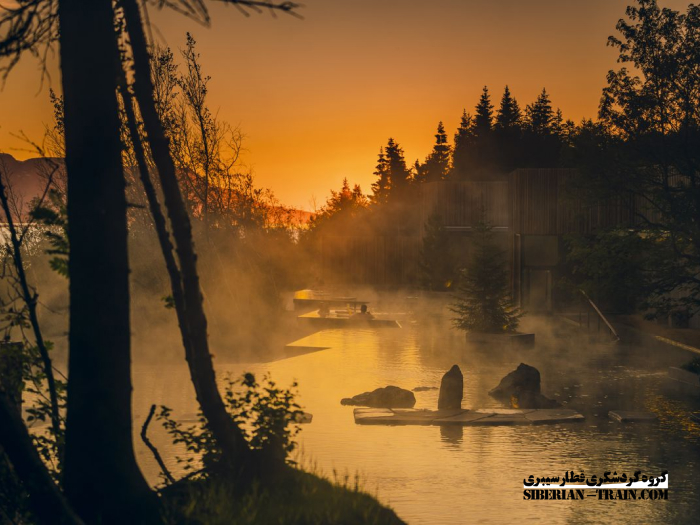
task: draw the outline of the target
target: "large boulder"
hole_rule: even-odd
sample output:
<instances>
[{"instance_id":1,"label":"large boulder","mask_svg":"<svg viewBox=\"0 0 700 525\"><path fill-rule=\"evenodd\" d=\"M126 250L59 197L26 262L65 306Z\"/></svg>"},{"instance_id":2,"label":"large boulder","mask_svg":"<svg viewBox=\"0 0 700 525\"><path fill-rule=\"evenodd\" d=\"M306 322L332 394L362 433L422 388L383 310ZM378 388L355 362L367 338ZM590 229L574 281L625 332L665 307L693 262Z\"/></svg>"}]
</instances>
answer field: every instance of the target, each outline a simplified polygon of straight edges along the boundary
<instances>
[{"instance_id":1,"label":"large boulder","mask_svg":"<svg viewBox=\"0 0 700 525\"><path fill-rule=\"evenodd\" d=\"M463 396L463 375L458 365L454 365L443 377L441 381L438 403L438 409L460 409Z\"/></svg>"},{"instance_id":2,"label":"large boulder","mask_svg":"<svg viewBox=\"0 0 700 525\"><path fill-rule=\"evenodd\" d=\"M505 376L498 385L488 393L493 397L516 408L526 408L530 409L547 408L555 408L561 406L557 401L548 398L541 394L540 387L540 381L541 379L539 371L534 367L521 363L516 369Z\"/></svg>"},{"instance_id":3,"label":"large boulder","mask_svg":"<svg viewBox=\"0 0 700 525\"><path fill-rule=\"evenodd\" d=\"M388 386L383 388L378 388L371 392L365 392L349 398L345 398L341 400L341 404L346 405L356 405L379 408L412 408L416 402L413 392L394 386Z\"/></svg>"}]
</instances>

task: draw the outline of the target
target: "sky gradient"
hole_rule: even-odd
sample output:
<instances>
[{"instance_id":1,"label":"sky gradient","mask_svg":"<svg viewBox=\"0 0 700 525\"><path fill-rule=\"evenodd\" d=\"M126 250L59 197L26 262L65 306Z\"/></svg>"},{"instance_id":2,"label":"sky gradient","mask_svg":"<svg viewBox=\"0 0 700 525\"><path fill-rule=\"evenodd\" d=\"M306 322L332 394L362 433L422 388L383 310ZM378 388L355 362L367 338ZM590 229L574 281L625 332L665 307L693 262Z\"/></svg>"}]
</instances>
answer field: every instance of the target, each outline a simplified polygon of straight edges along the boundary
<instances>
[{"instance_id":1,"label":"sky gradient","mask_svg":"<svg viewBox=\"0 0 700 525\"><path fill-rule=\"evenodd\" d=\"M507 83L523 109L546 86L554 106L575 121L595 115L607 71L615 67L616 51L605 44L631 0L304 0L303 21L286 15L274 18L265 13L245 18L235 9L209 2L213 25L208 29L173 13L151 12L156 41L174 48L183 47L188 29L197 41L205 74L210 75L210 105L222 119L239 126L247 137L245 162L253 168L258 184L273 189L283 203L308 210L323 204L331 189L337 189L345 176L369 192L378 151L391 135L404 147L408 163L424 158L431 149L437 122L443 120L451 140L464 107L472 112L484 85L488 85L496 105ZM21 131L40 142L45 124L51 121L48 86L60 92L60 79L55 56L49 63L50 82L41 83L37 62L27 55L11 74L0 96L0 149L24 159L35 155L15 149L26 147L12 135ZM660 5L684 11L689 1L661 0Z\"/></svg>"}]
</instances>

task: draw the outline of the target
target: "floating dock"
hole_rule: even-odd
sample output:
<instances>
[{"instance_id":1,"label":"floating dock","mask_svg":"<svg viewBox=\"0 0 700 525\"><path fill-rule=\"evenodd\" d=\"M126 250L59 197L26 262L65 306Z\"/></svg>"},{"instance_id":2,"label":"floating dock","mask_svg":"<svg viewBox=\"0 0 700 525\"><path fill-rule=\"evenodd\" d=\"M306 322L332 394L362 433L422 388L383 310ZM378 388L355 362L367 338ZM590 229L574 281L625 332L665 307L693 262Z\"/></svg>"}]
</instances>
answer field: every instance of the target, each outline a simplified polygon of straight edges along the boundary
<instances>
[{"instance_id":1,"label":"floating dock","mask_svg":"<svg viewBox=\"0 0 700 525\"><path fill-rule=\"evenodd\" d=\"M401 328L401 326L396 320L379 318L369 319L359 319L348 316L339 316L335 313L324 317L319 315L318 311L314 311L297 317L298 320L320 328L346 328L359 326L363 326L375 328Z\"/></svg>"},{"instance_id":2,"label":"floating dock","mask_svg":"<svg viewBox=\"0 0 700 525\"><path fill-rule=\"evenodd\" d=\"M576 422L585 420L583 415L574 410L568 409L470 409L454 409L432 410L410 409L358 408L354 410L355 423L366 425L450 425L473 426L516 425L549 424Z\"/></svg>"},{"instance_id":3,"label":"floating dock","mask_svg":"<svg viewBox=\"0 0 700 525\"><path fill-rule=\"evenodd\" d=\"M609 411L609 417L614 420L623 423L631 422L644 423L650 423L659 420L655 414L648 412L617 410L616 410L614 411Z\"/></svg>"}]
</instances>

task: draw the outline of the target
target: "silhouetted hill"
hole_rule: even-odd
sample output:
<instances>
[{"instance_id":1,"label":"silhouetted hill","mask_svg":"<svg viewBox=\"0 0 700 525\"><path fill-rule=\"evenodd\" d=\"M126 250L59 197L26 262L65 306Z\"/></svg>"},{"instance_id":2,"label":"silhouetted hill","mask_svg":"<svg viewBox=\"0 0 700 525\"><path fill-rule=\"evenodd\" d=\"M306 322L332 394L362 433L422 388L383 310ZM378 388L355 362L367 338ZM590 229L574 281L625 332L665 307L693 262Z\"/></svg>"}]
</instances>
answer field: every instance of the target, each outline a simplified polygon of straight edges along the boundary
<instances>
[{"instance_id":1,"label":"silhouetted hill","mask_svg":"<svg viewBox=\"0 0 700 525\"><path fill-rule=\"evenodd\" d=\"M23 214L27 212L27 206L31 200L41 195L45 190L48 176L57 164L62 170L64 162L61 158L35 158L22 161L16 160L12 155L5 153L0 153L0 173L3 177L3 181L7 185Z\"/></svg>"}]
</instances>

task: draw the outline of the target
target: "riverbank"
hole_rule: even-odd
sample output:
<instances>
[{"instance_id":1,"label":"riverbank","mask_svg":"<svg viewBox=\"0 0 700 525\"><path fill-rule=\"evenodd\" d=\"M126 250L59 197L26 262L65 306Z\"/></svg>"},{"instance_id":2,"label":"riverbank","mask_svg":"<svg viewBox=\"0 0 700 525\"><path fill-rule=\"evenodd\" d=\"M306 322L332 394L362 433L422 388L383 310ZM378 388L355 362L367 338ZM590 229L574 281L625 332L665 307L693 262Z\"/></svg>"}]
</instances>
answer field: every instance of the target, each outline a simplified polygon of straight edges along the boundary
<instances>
[{"instance_id":1,"label":"riverbank","mask_svg":"<svg viewBox=\"0 0 700 525\"><path fill-rule=\"evenodd\" d=\"M345 477L332 481L295 468L291 468L277 480L263 487L259 484L242 494L236 491L236 487L228 480L216 478L188 482L176 488L163 490L163 501L166 512L166 523L176 524L229 525L234 523L238 525L331 525L335 524L400 525L404 523L391 508L382 505L372 496L363 490L358 478Z\"/></svg>"}]
</instances>

